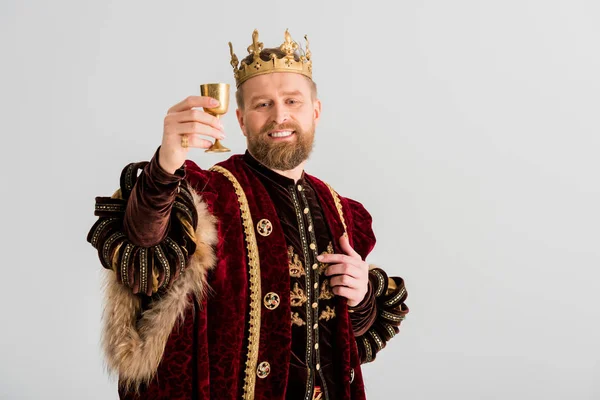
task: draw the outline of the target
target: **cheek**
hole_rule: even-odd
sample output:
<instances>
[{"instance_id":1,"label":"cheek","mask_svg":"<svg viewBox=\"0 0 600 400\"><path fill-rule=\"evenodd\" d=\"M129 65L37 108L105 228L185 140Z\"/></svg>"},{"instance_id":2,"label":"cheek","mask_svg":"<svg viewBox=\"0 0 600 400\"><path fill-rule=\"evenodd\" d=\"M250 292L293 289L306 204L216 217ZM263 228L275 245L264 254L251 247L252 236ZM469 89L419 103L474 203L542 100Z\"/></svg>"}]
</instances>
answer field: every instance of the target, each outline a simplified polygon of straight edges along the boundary
<instances>
[{"instance_id":1,"label":"cheek","mask_svg":"<svg viewBox=\"0 0 600 400\"><path fill-rule=\"evenodd\" d=\"M247 130L252 133L257 132L259 132L264 125L266 120L266 119L263 115L256 113L249 113L246 118L245 121Z\"/></svg>"},{"instance_id":2,"label":"cheek","mask_svg":"<svg viewBox=\"0 0 600 400\"><path fill-rule=\"evenodd\" d=\"M314 111L312 107L310 109L304 110L303 111L298 117L301 124L304 129L311 127L315 119Z\"/></svg>"}]
</instances>

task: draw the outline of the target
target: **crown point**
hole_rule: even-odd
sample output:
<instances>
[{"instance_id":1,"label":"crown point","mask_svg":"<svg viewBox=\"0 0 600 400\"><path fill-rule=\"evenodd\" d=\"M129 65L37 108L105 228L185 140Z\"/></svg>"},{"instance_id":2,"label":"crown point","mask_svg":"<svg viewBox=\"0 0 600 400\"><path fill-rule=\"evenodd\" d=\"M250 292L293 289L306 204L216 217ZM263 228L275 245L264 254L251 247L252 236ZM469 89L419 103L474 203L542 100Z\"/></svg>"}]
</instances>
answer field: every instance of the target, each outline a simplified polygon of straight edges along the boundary
<instances>
[{"instance_id":1,"label":"crown point","mask_svg":"<svg viewBox=\"0 0 600 400\"><path fill-rule=\"evenodd\" d=\"M279 46L279 50L284 53L281 57L272 52L269 55L269 61L262 60L260 56L264 48L263 43L259 41L259 36L258 29L254 29L252 36L252 44L246 48L252 61L246 61L243 58L237 67L238 60L233 51L232 45L230 43L230 52L232 56L231 64L234 66L234 75L237 87L254 75L280 71L301 73L312 80L312 68L311 55L308 46L308 39L307 35L304 36L307 42L306 51L301 54L296 56L296 51L301 47L292 38L287 27L284 36L284 42Z\"/></svg>"}]
</instances>

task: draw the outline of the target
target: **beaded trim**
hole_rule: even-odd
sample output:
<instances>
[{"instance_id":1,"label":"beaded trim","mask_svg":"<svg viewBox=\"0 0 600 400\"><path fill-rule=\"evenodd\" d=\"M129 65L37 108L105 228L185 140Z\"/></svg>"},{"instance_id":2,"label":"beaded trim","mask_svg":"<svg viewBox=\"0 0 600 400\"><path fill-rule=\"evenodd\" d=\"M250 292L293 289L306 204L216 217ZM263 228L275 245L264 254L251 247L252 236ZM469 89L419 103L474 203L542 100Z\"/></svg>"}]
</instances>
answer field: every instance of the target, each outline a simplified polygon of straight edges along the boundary
<instances>
[{"instance_id":1,"label":"beaded trim","mask_svg":"<svg viewBox=\"0 0 600 400\"><path fill-rule=\"evenodd\" d=\"M249 271L249 280L250 298L248 348L243 391L242 399L246 400L253 400L256 382L256 374L258 355L260 344L261 308L261 299L260 262L253 221L246 196L240 184L231 172L220 166L214 166L209 170L218 172L224 175L233 185L238 198L245 235L248 259Z\"/></svg>"},{"instance_id":2,"label":"beaded trim","mask_svg":"<svg viewBox=\"0 0 600 400\"><path fill-rule=\"evenodd\" d=\"M103 248L103 258L105 262L105 265L111 266L111 262L109 258L110 254L110 249L114 242L119 239L123 238L126 236L121 232L116 232L111 235L106 241Z\"/></svg>"},{"instance_id":3,"label":"beaded trim","mask_svg":"<svg viewBox=\"0 0 600 400\"><path fill-rule=\"evenodd\" d=\"M106 225L112 222L117 221L117 218L109 218L99 223L93 234L92 238L91 243L94 248L97 248L98 240L100 236L101 231L102 232Z\"/></svg>"},{"instance_id":4,"label":"beaded trim","mask_svg":"<svg viewBox=\"0 0 600 400\"><path fill-rule=\"evenodd\" d=\"M140 263L140 284L139 293L147 293L148 290L147 285L148 281L147 248L141 248L139 253Z\"/></svg>"},{"instance_id":5,"label":"beaded trim","mask_svg":"<svg viewBox=\"0 0 600 400\"><path fill-rule=\"evenodd\" d=\"M381 316L384 318L394 322L401 322L404 318L404 316L394 314L384 310L382 311L381 312Z\"/></svg>"},{"instance_id":6,"label":"beaded trim","mask_svg":"<svg viewBox=\"0 0 600 400\"><path fill-rule=\"evenodd\" d=\"M371 346L367 338L363 336L362 339L363 344L365 348L365 354L366 352L365 359L365 363L371 362L372 360L373 355Z\"/></svg>"},{"instance_id":7,"label":"beaded trim","mask_svg":"<svg viewBox=\"0 0 600 400\"><path fill-rule=\"evenodd\" d=\"M170 278L170 267L165 255L160 245L158 245L154 248L158 259L162 266L164 270L165 275L165 279L163 284L165 287L169 284Z\"/></svg>"},{"instance_id":8,"label":"beaded trim","mask_svg":"<svg viewBox=\"0 0 600 400\"><path fill-rule=\"evenodd\" d=\"M129 286L128 267L129 261L134 245L128 242L124 250L121 262L121 266L120 270L121 274L121 280L124 285Z\"/></svg>"},{"instance_id":9,"label":"beaded trim","mask_svg":"<svg viewBox=\"0 0 600 400\"><path fill-rule=\"evenodd\" d=\"M382 295L385 288L385 278L381 272L375 269L374 269L369 272L371 273L377 278L378 282L377 291L376 289L375 297L379 297Z\"/></svg>"},{"instance_id":10,"label":"beaded trim","mask_svg":"<svg viewBox=\"0 0 600 400\"><path fill-rule=\"evenodd\" d=\"M166 237L164 241L166 245L167 245L174 250L177 255L178 259L178 263L180 272L183 273L185 269L186 264L184 255L181 249L177 243L172 239L168 237Z\"/></svg>"},{"instance_id":11,"label":"beaded trim","mask_svg":"<svg viewBox=\"0 0 600 400\"><path fill-rule=\"evenodd\" d=\"M126 210L126 205L124 204L96 204L95 207L95 211L98 212L125 212Z\"/></svg>"},{"instance_id":12,"label":"beaded trim","mask_svg":"<svg viewBox=\"0 0 600 400\"><path fill-rule=\"evenodd\" d=\"M389 340L392 338L396 335L396 333L393 327L389 324L385 322L381 322L381 324L386 330L389 335Z\"/></svg>"},{"instance_id":13,"label":"beaded trim","mask_svg":"<svg viewBox=\"0 0 600 400\"><path fill-rule=\"evenodd\" d=\"M402 297L406 294L406 290L404 286L403 286L397 294L393 297L385 302L384 301L384 305L389 306L393 306L399 302Z\"/></svg>"},{"instance_id":14,"label":"beaded trim","mask_svg":"<svg viewBox=\"0 0 600 400\"><path fill-rule=\"evenodd\" d=\"M374 340L377 346L377 351L381 351L385 346L383 341L379 335L373 330L372 329L368 331L370 335Z\"/></svg>"}]
</instances>

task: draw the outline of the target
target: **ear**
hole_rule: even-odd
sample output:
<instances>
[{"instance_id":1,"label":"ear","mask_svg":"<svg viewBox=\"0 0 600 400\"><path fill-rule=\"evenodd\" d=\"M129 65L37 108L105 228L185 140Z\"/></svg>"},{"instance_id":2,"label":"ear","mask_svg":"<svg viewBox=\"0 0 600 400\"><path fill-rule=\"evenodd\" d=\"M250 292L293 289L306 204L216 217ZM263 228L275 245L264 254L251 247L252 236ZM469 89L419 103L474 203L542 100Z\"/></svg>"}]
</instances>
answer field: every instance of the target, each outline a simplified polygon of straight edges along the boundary
<instances>
[{"instance_id":1,"label":"ear","mask_svg":"<svg viewBox=\"0 0 600 400\"><path fill-rule=\"evenodd\" d=\"M242 110L241 112L239 108L237 109L236 110L236 116L240 127L242 131L243 135L247 137L246 127L244 123L244 120Z\"/></svg>"},{"instance_id":2,"label":"ear","mask_svg":"<svg viewBox=\"0 0 600 400\"><path fill-rule=\"evenodd\" d=\"M322 106L321 102L319 99L315 99L313 103L314 109L314 114L313 112L315 125L319 122L321 114Z\"/></svg>"}]
</instances>

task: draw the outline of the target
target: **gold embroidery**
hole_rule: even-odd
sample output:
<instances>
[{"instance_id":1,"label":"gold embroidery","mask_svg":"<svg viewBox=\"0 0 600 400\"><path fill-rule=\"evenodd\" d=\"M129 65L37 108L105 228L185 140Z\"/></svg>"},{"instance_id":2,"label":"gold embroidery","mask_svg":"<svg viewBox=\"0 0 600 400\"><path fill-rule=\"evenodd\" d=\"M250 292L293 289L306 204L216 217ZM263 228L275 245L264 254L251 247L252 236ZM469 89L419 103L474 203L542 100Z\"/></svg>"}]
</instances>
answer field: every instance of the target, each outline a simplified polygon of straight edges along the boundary
<instances>
[{"instance_id":1,"label":"gold embroidery","mask_svg":"<svg viewBox=\"0 0 600 400\"><path fill-rule=\"evenodd\" d=\"M334 254L334 250L332 242L329 242L326 250L320 253L322 254L319 255ZM321 275L325 272L329 265L330 264L319 262L319 272L318 270L319 275Z\"/></svg>"},{"instance_id":2,"label":"gold embroidery","mask_svg":"<svg viewBox=\"0 0 600 400\"><path fill-rule=\"evenodd\" d=\"M330 185L326 183L332 195L337 209L339 214L340 219L344 229L344 234L347 234L347 228L344 217L343 212L342 205L338 195L335 191Z\"/></svg>"},{"instance_id":3,"label":"gold embroidery","mask_svg":"<svg viewBox=\"0 0 600 400\"><path fill-rule=\"evenodd\" d=\"M256 237L254 233L254 226L247 199L242 187L234 176L226 169L220 166L214 166L210 170L219 172L229 179L233 185L238 198L244 228L248 258L250 299L249 318L248 348L243 391L243 400L253 400L255 393L257 360L260 344L261 310L261 297L260 262Z\"/></svg>"},{"instance_id":4,"label":"gold embroidery","mask_svg":"<svg viewBox=\"0 0 600 400\"><path fill-rule=\"evenodd\" d=\"M372 357L373 357L372 348L368 340L365 336L362 336L362 341L364 346L365 352L365 363L368 363L372 361L373 360Z\"/></svg>"},{"instance_id":5,"label":"gold embroidery","mask_svg":"<svg viewBox=\"0 0 600 400\"><path fill-rule=\"evenodd\" d=\"M333 318L335 317L335 309L331 308L330 306L326 306L326 309L322 311L320 316L319 319L319 320L323 320L328 321Z\"/></svg>"},{"instance_id":6,"label":"gold embroidery","mask_svg":"<svg viewBox=\"0 0 600 400\"><path fill-rule=\"evenodd\" d=\"M292 312L291 315L291 319L292 325L300 326L306 325L306 322L300 317L298 312Z\"/></svg>"},{"instance_id":7,"label":"gold embroidery","mask_svg":"<svg viewBox=\"0 0 600 400\"><path fill-rule=\"evenodd\" d=\"M291 277L298 278L306 274L304 267L297 254L294 254L294 248L289 245L288 250L289 271Z\"/></svg>"},{"instance_id":8,"label":"gold embroidery","mask_svg":"<svg viewBox=\"0 0 600 400\"><path fill-rule=\"evenodd\" d=\"M292 307L299 307L306 303L308 299L304 292L304 290L300 288L298 282L295 282L294 285L293 289L290 294L290 302Z\"/></svg>"},{"instance_id":9,"label":"gold embroidery","mask_svg":"<svg viewBox=\"0 0 600 400\"><path fill-rule=\"evenodd\" d=\"M322 281L319 298L321 300L328 300L334 297L334 295L331 290L328 279L326 279Z\"/></svg>"}]
</instances>

